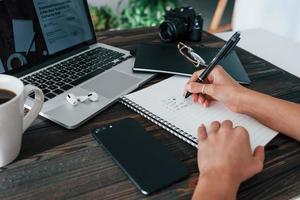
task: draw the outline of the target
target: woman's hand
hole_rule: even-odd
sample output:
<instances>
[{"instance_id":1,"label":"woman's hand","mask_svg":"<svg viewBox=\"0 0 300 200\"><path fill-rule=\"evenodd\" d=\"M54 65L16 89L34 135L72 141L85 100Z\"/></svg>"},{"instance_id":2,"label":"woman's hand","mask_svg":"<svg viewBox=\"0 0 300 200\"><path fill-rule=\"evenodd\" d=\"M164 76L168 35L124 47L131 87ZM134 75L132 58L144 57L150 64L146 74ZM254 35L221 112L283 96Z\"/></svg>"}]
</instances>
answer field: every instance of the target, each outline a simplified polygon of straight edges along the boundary
<instances>
[{"instance_id":1,"label":"woman's hand","mask_svg":"<svg viewBox=\"0 0 300 200\"><path fill-rule=\"evenodd\" d=\"M242 127L233 127L233 123L228 120L221 123L216 121L211 123L210 127L208 129L203 125L198 128L198 140L199 144L198 151L198 164L201 175L217 175L217 177L227 177L236 184L239 184L259 172L263 169L264 153L264 149L261 145L255 149L253 154L250 145L249 135L246 129Z\"/></svg>"},{"instance_id":2,"label":"woman's hand","mask_svg":"<svg viewBox=\"0 0 300 200\"><path fill-rule=\"evenodd\" d=\"M208 129L203 125L198 128L198 164L200 175L197 187L194 195L194 199L234 199L236 195L240 183L263 170L264 152L264 148L260 146L255 149L253 154L252 152L248 133L246 129L242 127L235 127L234 129L232 122L227 120L221 123L219 122L213 122Z\"/></svg>"},{"instance_id":3,"label":"woman's hand","mask_svg":"<svg viewBox=\"0 0 300 200\"><path fill-rule=\"evenodd\" d=\"M185 90L193 93L192 98L194 102L198 102L208 108L210 101L215 100L222 102L230 109L235 112L240 112L240 96L248 90L242 86L235 81L231 76L226 73L224 69L220 66L216 66L209 75L207 79L204 83L199 83L195 82L203 70L195 72L191 78L185 86Z\"/></svg>"}]
</instances>

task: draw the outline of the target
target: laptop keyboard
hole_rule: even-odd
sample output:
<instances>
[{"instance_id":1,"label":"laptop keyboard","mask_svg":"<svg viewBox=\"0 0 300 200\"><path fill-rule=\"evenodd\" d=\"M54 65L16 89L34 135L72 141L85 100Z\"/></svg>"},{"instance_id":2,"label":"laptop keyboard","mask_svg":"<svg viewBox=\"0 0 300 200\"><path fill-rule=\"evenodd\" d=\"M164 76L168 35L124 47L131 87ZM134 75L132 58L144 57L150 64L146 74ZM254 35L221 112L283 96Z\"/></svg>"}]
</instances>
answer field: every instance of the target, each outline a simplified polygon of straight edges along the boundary
<instances>
[{"instance_id":1,"label":"laptop keyboard","mask_svg":"<svg viewBox=\"0 0 300 200\"><path fill-rule=\"evenodd\" d=\"M132 56L125 57L124 58L125 54L108 49L100 47L94 49L67 60L31 75L24 78L22 80L25 85L30 84L39 87L43 92L45 96L45 102L84 82L110 69L131 57ZM33 93L29 96L33 97Z\"/></svg>"}]
</instances>

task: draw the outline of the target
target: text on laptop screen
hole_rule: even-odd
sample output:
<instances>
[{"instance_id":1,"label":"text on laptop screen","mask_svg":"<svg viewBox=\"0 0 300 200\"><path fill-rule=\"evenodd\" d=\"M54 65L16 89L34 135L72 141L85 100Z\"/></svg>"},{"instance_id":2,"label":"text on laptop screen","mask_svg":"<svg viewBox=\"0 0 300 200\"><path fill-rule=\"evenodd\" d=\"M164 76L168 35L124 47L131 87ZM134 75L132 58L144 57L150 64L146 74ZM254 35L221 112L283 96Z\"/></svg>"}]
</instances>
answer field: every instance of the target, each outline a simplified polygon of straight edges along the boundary
<instances>
[{"instance_id":1,"label":"text on laptop screen","mask_svg":"<svg viewBox=\"0 0 300 200\"><path fill-rule=\"evenodd\" d=\"M20 68L30 64L34 64L39 62L54 54L93 39L92 29L90 26L88 15L84 0L0 0L0 74L11 70Z\"/></svg>"}]
</instances>

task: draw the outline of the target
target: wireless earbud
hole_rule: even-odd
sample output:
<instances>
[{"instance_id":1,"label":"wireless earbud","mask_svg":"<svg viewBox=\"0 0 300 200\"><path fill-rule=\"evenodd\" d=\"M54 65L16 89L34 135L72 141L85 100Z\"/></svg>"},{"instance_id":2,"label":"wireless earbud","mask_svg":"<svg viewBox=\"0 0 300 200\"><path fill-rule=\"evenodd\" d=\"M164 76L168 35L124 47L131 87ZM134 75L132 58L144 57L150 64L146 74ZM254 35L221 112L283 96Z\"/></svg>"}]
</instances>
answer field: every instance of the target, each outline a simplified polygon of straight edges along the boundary
<instances>
[{"instance_id":1,"label":"wireless earbud","mask_svg":"<svg viewBox=\"0 0 300 200\"><path fill-rule=\"evenodd\" d=\"M70 93L71 94L68 94L66 98L68 103L69 103L74 106L75 106L79 103L77 102L83 103L88 100L92 102L95 102L99 100L99 96L98 94L94 92L90 92L87 96L80 96L76 97L75 95Z\"/></svg>"},{"instance_id":2,"label":"wireless earbud","mask_svg":"<svg viewBox=\"0 0 300 200\"><path fill-rule=\"evenodd\" d=\"M98 101L99 97L97 93L93 92L90 92L87 97L88 97L89 100L93 102L94 102Z\"/></svg>"},{"instance_id":3,"label":"wireless earbud","mask_svg":"<svg viewBox=\"0 0 300 200\"><path fill-rule=\"evenodd\" d=\"M78 104L78 102L77 98L73 93L72 95L71 93L67 95L66 98L67 102L68 102L72 105L74 106Z\"/></svg>"}]
</instances>

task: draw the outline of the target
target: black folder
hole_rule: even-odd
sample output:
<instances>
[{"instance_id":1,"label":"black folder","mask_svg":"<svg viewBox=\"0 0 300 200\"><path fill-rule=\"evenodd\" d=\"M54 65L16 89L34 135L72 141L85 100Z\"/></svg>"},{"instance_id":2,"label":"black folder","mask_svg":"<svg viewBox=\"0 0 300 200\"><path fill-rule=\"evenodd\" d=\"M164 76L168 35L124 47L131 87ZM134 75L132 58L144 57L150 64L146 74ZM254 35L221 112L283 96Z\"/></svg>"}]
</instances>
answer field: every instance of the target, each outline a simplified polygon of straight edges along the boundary
<instances>
[{"instance_id":1,"label":"black folder","mask_svg":"<svg viewBox=\"0 0 300 200\"><path fill-rule=\"evenodd\" d=\"M149 72L174 74L175 75L190 76L196 71L202 69L201 67L197 68L189 61L182 55L179 52L176 45L164 44L139 44L137 48L136 57L135 63L133 69L134 72ZM243 84L250 84L251 81L235 51L232 51L226 58L219 63L235 80ZM207 65L214 58L220 49L218 48L206 48L192 47L196 53L197 53L205 60Z\"/></svg>"}]
</instances>

